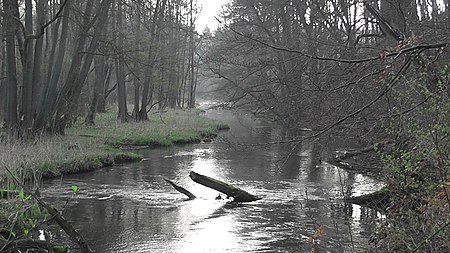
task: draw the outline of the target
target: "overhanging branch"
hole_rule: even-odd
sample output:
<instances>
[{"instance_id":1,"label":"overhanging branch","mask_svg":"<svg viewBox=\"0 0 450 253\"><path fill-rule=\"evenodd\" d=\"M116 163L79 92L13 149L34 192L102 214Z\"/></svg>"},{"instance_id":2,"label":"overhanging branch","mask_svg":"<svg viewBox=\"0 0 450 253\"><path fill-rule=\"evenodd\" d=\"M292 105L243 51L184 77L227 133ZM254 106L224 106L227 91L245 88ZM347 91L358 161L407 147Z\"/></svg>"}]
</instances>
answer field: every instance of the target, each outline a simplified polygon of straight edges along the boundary
<instances>
[{"instance_id":1,"label":"overhanging branch","mask_svg":"<svg viewBox=\"0 0 450 253\"><path fill-rule=\"evenodd\" d=\"M226 27L240 36L248 39L258 43L269 48L280 51L298 54L305 57L316 60L337 62L341 63L354 64L367 62L384 59L390 57L397 57L403 54L415 51L422 51L430 49L445 48L450 46L450 41L434 43L432 44L422 44L404 48L398 51L371 57L359 59L344 59L329 57L324 57L312 55L303 52L298 50L283 47L269 43L259 39L255 38L250 34L245 34L234 29L229 26Z\"/></svg>"}]
</instances>

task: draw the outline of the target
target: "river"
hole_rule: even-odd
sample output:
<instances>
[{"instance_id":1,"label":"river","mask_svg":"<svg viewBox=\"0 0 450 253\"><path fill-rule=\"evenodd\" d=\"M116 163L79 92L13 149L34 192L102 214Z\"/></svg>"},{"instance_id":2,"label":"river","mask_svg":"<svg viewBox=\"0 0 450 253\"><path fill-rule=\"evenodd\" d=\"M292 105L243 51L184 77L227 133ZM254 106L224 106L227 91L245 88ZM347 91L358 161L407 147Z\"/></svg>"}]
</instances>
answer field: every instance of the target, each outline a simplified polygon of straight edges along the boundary
<instances>
[{"instance_id":1,"label":"river","mask_svg":"<svg viewBox=\"0 0 450 253\"><path fill-rule=\"evenodd\" d=\"M381 215L373 210L341 201L343 194L358 195L379 189L382 185L372 178L356 173L350 173L318 160L325 152L321 146L311 143L305 143L293 154L291 144L262 147L258 145L243 146L238 143L252 144L265 143L277 140L286 133L266 122L256 119L245 113L236 113L226 110L208 110L205 116L222 120L230 125L231 130L222 132L214 142L140 151L146 159L138 163L118 165L89 172L46 181L42 195L52 201L63 203L66 199L70 199L63 213L81 232L96 252L302 252L310 252L313 243L320 252L363 252L366 247L372 230L376 228ZM235 185L253 194L264 197L259 201L237 205L225 200L216 200L217 192L193 182L188 175L191 170ZM171 179L186 188L200 198L188 202L185 196L174 190L163 178ZM81 191L75 195L70 191L71 185L77 185Z\"/></svg>"}]
</instances>

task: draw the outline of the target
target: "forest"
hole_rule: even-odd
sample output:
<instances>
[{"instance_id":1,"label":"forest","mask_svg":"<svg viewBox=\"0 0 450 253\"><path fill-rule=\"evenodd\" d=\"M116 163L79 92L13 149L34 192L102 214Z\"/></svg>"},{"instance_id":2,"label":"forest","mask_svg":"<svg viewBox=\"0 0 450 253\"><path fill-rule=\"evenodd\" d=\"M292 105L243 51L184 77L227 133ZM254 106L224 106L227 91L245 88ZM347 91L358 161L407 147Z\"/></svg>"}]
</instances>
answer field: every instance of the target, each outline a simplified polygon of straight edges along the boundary
<instances>
[{"instance_id":1,"label":"forest","mask_svg":"<svg viewBox=\"0 0 450 253\"><path fill-rule=\"evenodd\" d=\"M195 22L202 6L194 0L2 0L0 46L0 138L2 143L34 143L49 136L65 136L67 130L81 121L87 126L96 126L98 115L113 110L119 122L148 122L151 112L172 109L190 110L196 108L199 99L219 100L225 108L250 111L253 116L270 121L290 133L267 145L290 144L294 152L305 140L324 143L330 139L346 140L355 152L327 161L349 169L363 170L380 178L385 183L382 198L386 224L374 236L368 250L372 252L447 252L450 248L450 63L450 8L448 0L231 0L216 17L219 24L217 30L206 29L197 33ZM347 159L362 156L357 162L349 163Z\"/></svg>"},{"instance_id":2,"label":"forest","mask_svg":"<svg viewBox=\"0 0 450 253\"><path fill-rule=\"evenodd\" d=\"M95 113L105 111L105 102L111 94L117 102L119 117L122 122L132 120L139 121L146 120L148 111L157 104L160 108L169 107L190 108L194 107L196 75L198 62L195 49L199 43L199 37L194 35L193 24L195 12L192 2L178 1L72 1L33 1L3 1L2 65L3 76L1 89L2 95L2 114L8 135L21 138L43 133L64 134L64 130L79 116L86 116L86 122L93 124L95 117ZM134 106L129 112L128 103Z\"/></svg>"}]
</instances>

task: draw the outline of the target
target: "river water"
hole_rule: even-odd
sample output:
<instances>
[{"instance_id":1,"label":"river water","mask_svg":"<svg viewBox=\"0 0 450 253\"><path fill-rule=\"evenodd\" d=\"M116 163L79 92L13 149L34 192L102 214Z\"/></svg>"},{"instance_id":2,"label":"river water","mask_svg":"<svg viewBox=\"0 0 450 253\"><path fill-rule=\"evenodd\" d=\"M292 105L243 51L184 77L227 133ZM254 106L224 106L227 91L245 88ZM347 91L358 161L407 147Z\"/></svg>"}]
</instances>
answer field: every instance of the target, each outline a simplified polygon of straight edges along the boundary
<instances>
[{"instance_id":1,"label":"river water","mask_svg":"<svg viewBox=\"0 0 450 253\"><path fill-rule=\"evenodd\" d=\"M328 151L313 143L303 143L294 154L291 145L272 145L268 147L236 145L240 143L253 144L270 142L279 139L285 132L263 121L257 120L244 113L235 113L225 110L208 110L205 116L222 120L231 126L231 130L224 132L213 142L176 147L141 151L145 159L138 163L119 165L90 172L47 181L42 194L48 199L62 203L69 198L64 214L81 232L96 252L290 252L309 252L314 246L321 252L363 252L366 247L372 230L376 229L380 214L373 210L345 203L341 199L343 194L358 195L380 189L381 183L359 173L348 173L331 165L318 162ZM191 170L235 185L253 194L263 196L263 200L237 205L225 200L216 200L218 192L195 183L187 176ZM197 195L198 199L189 201L165 182L163 178L171 179ZM74 196L70 191L71 185L77 185L81 191Z\"/></svg>"}]
</instances>

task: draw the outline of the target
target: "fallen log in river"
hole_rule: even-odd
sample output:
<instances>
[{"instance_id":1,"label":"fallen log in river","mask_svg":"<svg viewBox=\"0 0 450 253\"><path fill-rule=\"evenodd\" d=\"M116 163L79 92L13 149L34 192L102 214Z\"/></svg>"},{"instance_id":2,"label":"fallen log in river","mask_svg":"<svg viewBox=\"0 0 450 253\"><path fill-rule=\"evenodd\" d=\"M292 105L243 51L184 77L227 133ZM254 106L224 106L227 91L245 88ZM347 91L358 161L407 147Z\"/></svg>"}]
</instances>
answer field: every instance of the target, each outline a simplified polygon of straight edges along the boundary
<instances>
[{"instance_id":1,"label":"fallen log in river","mask_svg":"<svg viewBox=\"0 0 450 253\"><path fill-rule=\"evenodd\" d=\"M228 197L232 197L234 202L250 202L262 199L262 198L251 194L239 188L210 177L199 174L195 172L191 171L189 176L195 182L223 193Z\"/></svg>"},{"instance_id":2,"label":"fallen log in river","mask_svg":"<svg viewBox=\"0 0 450 253\"><path fill-rule=\"evenodd\" d=\"M262 198L251 194L239 188L216 179L196 173L196 172L191 171L189 176L193 181L202 185L213 189L225 194L228 198L232 197L234 202L250 202L262 199ZM189 191L182 187L176 184L170 180L164 178L164 180L173 186L176 190L185 195L189 197L189 199L194 199L197 197Z\"/></svg>"}]
</instances>

